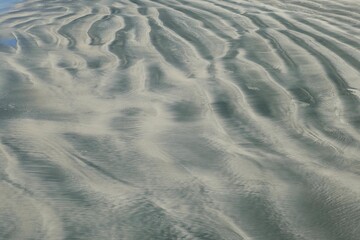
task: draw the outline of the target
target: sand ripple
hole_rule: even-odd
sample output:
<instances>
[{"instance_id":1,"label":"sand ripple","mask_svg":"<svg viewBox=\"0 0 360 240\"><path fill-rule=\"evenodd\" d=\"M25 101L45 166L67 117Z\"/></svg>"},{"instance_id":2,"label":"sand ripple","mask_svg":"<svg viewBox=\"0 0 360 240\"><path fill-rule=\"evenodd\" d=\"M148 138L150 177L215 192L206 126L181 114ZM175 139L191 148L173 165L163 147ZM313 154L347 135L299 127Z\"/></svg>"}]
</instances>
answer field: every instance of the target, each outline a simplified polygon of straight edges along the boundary
<instances>
[{"instance_id":1,"label":"sand ripple","mask_svg":"<svg viewBox=\"0 0 360 240\"><path fill-rule=\"evenodd\" d=\"M168 239L321 240L356 240L360 239L360 18L360 4L354 0L137 0L28 0L0 14L0 239L92 240L107 239Z\"/></svg>"}]
</instances>

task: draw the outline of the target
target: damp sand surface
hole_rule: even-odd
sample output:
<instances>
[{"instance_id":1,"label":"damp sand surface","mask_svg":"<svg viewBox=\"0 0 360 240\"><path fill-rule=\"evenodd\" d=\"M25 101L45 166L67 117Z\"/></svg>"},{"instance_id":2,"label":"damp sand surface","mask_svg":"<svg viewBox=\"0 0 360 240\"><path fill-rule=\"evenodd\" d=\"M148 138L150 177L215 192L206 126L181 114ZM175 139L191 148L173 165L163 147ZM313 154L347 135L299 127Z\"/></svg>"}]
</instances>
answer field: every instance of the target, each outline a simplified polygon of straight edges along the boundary
<instances>
[{"instance_id":1,"label":"damp sand surface","mask_svg":"<svg viewBox=\"0 0 360 240\"><path fill-rule=\"evenodd\" d=\"M134 0L27 0L11 6L8 1L1 1L0 9L0 239L73 240L167 240L178 239L223 240L360 240L360 3L355 0Z\"/></svg>"}]
</instances>

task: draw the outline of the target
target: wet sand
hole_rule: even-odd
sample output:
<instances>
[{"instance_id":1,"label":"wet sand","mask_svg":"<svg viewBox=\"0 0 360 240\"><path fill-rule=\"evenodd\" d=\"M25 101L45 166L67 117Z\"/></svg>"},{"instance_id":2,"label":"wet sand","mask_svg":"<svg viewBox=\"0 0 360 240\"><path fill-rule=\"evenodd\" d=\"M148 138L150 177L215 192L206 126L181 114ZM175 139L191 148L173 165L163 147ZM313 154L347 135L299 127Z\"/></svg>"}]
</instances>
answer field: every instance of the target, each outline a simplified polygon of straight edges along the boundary
<instances>
[{"instance_id":1,"label":"wet sand","mask_svg":"<svg viewBox=\"0 0 360 240\"><path fill-rule=\"evenodd\" d=\"M180 239L229 240L234 239L257 240L360 240L360 27L360 4L354 0L324 1L296 0L150 0L55 0L51 1L29 0L0 12L0 239L92 240L107 239L161 240Z\"/></svg>"}]
</instances>

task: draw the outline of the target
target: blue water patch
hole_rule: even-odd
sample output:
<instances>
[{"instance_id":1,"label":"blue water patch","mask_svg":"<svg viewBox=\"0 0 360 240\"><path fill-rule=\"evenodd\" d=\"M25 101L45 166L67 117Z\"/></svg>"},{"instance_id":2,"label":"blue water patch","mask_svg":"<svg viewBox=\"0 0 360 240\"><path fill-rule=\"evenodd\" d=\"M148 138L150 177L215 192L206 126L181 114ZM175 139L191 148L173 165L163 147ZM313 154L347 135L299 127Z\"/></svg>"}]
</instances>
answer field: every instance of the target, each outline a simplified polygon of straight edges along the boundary
<instances>
[{"instance_id":1,"label":"blue water patch","mask_svg":"<svg viewBox=\"0 0 360 240\"><path fill-rule=\"evenodd\" d=\"M0 0L1 1L0 4L0 12L3 12L9 9L15 4L21 1L22 0Z\"/></svg>"},{"instance_id":2,"label":"blue water patch","mask_svg":"<svg viewBox=\"0 0 360 240\"><path fill-rule=\"evenodd\" d=\"M12 8L15 4L20 2L23 0L0 0L0 13L1 13L5 12ZM17 43L17 39L13 37L9 36L4 38L5 37L0 38L0 46L3 45L10 47L16 47ZM0 31L1 33L1 28Z\"/></svg>"},{"instance_id":3,"label":"blue water patch","mask_svg":"<svg viewBox=\"0 0 360 240\"><path fill-rule=\"evenodd\" d=\"M7 39L0 39L0 45L4 45L12 47L16 47L17 43L17 40L14 38L9 38Z\"/></svg>"}]
</instances>

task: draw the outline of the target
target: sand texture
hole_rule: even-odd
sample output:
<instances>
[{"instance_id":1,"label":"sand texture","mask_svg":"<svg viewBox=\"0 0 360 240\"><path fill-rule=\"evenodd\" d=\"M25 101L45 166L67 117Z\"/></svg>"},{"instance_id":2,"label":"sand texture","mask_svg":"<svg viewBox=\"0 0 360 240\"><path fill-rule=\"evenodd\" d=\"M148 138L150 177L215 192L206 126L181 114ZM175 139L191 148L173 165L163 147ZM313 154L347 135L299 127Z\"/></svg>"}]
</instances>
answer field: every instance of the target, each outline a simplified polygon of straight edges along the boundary
<instances>
[{"instance_id":1,"label":"sand texture","mask_svg":"<svg viewBox=\"0 0 360 240\"><path fill-rule=\"evenodd\" d=\"M249 240L360 240L360 2L356 0L28 0L0 9L0 240Z\"/></svg>"}]
</instances>

